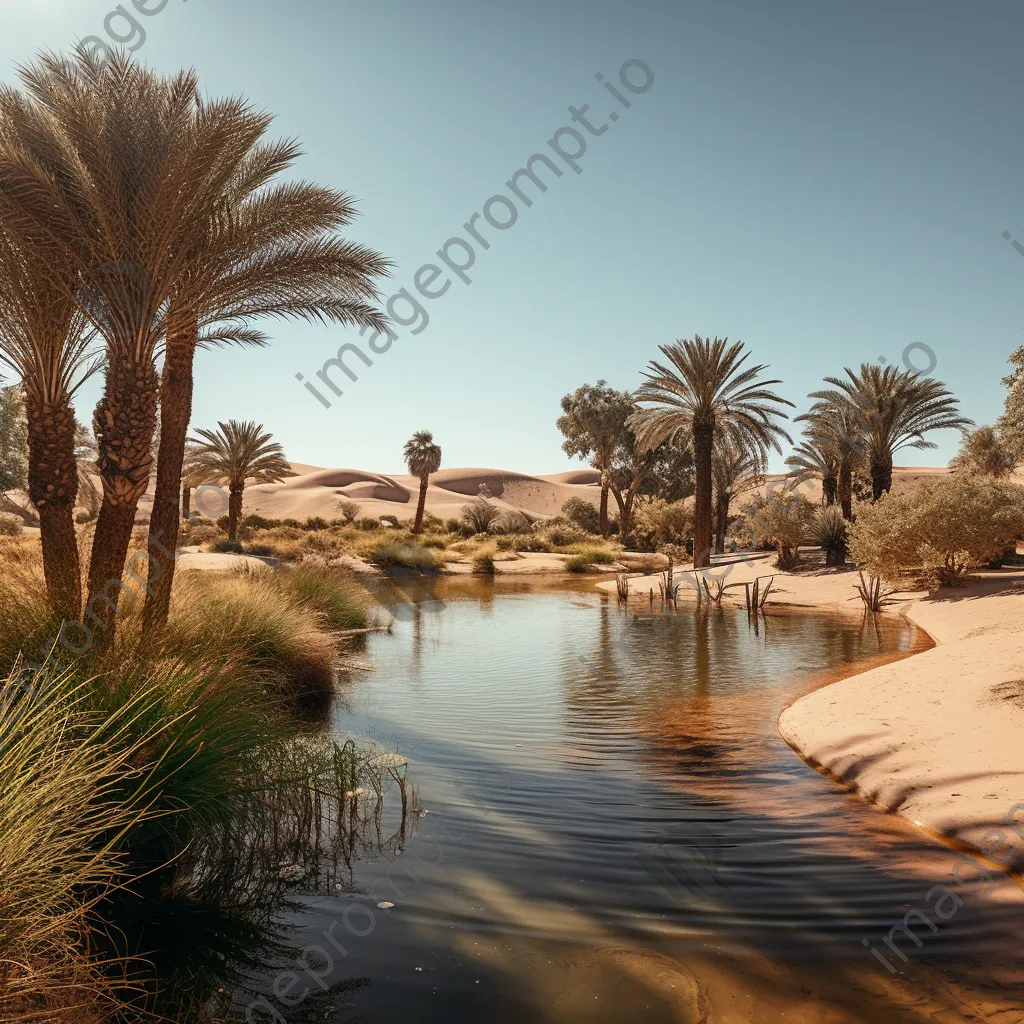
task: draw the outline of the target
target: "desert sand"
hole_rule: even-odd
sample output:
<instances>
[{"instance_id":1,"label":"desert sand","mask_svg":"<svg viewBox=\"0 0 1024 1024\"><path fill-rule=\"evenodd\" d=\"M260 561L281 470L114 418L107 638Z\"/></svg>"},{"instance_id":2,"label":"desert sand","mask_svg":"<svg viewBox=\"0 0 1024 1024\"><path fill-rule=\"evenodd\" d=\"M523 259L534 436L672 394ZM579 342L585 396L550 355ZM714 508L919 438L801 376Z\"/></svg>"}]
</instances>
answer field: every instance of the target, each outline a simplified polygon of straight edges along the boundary
<instances>
[{"instance_id":1,"label":"desert sand","mask_svg":"<svg viewBox=\"0 0 1024 1024\"><path fill-rule=\"evenodd\" d=\"M1024 570L979 571L963 588L895 594L886 614L903 614L932 638L935 647L822 687L793 703L779 718L779 732L802 757L872 803L942 837L988 855L991 863L1024 873L1024 678ZM716 556L712 573L728 572L728 583L753 580L757 576L775 576L768 605L784 605L862 615L854 571L817 568L781 573L771 568L773 554ZM631 592L644 595L657 590L657 576L630 579ZM744 588L726 591L725 603L744 604ZM597 585L614 594L614 580ZM995 847L993 830L1001 831L1001 845Z\"/></svg>"}]
</instances>

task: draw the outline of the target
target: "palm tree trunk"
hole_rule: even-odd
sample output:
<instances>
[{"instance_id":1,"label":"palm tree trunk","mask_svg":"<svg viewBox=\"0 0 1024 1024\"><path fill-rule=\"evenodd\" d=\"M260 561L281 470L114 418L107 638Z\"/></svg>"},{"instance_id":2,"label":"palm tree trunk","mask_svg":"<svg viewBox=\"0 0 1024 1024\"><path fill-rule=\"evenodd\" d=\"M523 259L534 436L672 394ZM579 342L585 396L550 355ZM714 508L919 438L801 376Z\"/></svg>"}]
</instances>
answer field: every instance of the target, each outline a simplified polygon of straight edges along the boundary
<instances>
[{"instance_id":1,"label":"palm tree trunk","mask_svg":"<svg viewBox=\"0 0 1024 1024\"><path fill-rule=\"evenodd\" d=\"M26 405L29 451L29 498L39 514L41 543L48 600L53 611L68 622L78 620L81 614L81 573L74 519L74 511L78 488L78 473L75 455L75 418L68 398L64 395L58 403L42 404L27 393Z\"/></svg>"},{"instance_id":2,"label":"palm tree trunk","mask_svg":"<svg viewBox=\"0 0 1024 1024\"><path fill-rule=\"evenodd\" d=\"M730 495L726 492L717 494L716 507L716 523L715 552L721 554L725 552L724 544L727 525L730 501Z\"/></svg>"},{"instance_id":3,"label":"palm tree trunk","mask_svg":"<svg viewBox=\"0 0 1024 1024\"><path fill-rule=\"evenodd\" d=\"M883 493L890 491L892 482L892 463L890 458L884 461L872 462L871 467L873 501L879 500Z\"/></svg>"},{"instance_id":4,"label":"palm tree trunk","mask_svg":"<svg viewBox=\"0 0 1024 1024\"><path fill-rule=\"evenodd\" d=\"M229 490L229 507L228 540L237 541L238 528L243 505L244 481L236 483L231 482Z\"/></svg>"},{"instance_id":5,"label":"palm tree trunk","mask_svg":"<svg viewBox=\"0 0 1024 1024\"><path fill-rule=\"evenodd\" d=\"M843 460L840 466L837 489L838 498L844 518L848 521L852 520L852 468L848 460Z\"/></svg>"},{"instance_id":6,"label":"palm tree trunk","mask_svg":"<svg viewBox=\"0 0 1024 1024\"><path fill-rule=\"evenodd\" d=\"M838 485L838 481L836 475L825 475L822 479L822 490L824 503L826 507L831 506L836 503L836 498Z\"/></svg>"},{"instance_id":7,"label":"palm tree trunk","mask_svg":"<svg viewBox=\"0 0 1024 1024\"><path fill-rule=\"evenodd\" d=\"M143 618L143 630L163 627L168 618L175 566L175 557L182 509L177 505L188 427L191 418L193 394L193 362L198 334L198 322L193 314L172 309L169 317L160 395L160 439L154 500L149 529L149 578Z\"/></svg>"},{"instance_id":8,"label":"palm tree trunk","mask_svg":"<svg viewBox=\"0 0 1024 1024\"><path fill-rule=\"evenodd\" d=\"M428 476L425 475L420 477L420 482L418 502L413 532L415 534L421 533L428 485Z\"/></svg>"},{"instance_id":9,"label":"palm tree trunk","mask_svg":"<svg viewBox=\"0 0 1024 1024\"><path fill-rule=\"evenodd\" d=\"M182 484L181 499L181 514L182 518L187 519L191 516L190 500L191 496L191 486L186 483Z\"/></svg>"},{"instance_id":10,"label":"palm tree trunk","mask_svg":"<svg viewBox=\"0 0 1024 1024\"><path fill-rule=\"evenodd\" d=\"M714 424L694 424L693 432L695 480L694 568L701 568L710 565L712 533L712 455Z\"/></svg>"},{"instance_id":11,"label":"palm tree trunk","mask_svg":"<svg viewBox=\"0 0 1024 1024\"><path fill-rule=\"evenodd\" d=\"M103 499L96 525L89 574L89 614L98 627L94 632L99 653L110 648L116 628L116 600L110 600L112 588L119 588L122 582L138 504L148 485L152 464L151 446L156 423L159 382L152 362L142 364L120 359L110 359L103 394L94 414L94 427L99 453L97 464L103 484ZM98 611L93 608L99 601L103 605Z\"/></svg>"}]
</instances>

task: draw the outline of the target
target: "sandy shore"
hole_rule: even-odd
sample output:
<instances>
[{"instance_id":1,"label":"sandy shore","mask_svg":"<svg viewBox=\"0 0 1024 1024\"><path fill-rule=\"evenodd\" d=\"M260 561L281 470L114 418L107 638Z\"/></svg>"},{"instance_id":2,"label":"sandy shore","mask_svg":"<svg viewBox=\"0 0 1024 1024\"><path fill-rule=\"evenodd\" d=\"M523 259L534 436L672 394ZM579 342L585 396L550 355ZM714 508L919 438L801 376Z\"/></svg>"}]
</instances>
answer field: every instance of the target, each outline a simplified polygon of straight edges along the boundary
<instances>
[{"instance_id":1,"label":"sandy shore","mask_svg":"<svg viewBox=\"0 0 1024 1024\"><path fill-rule=\"evenodd\" d=\"M942 591L899 594L887 614L902 614L929 634L936 646L912 657L872 669L821 688L793 703L779 718L779 732L804 759L855 790L863 798L945 838L985 853L993 864L1024 872L1024 570L982 571L964 587ZM861 615L862 607L855 591L857 573L819 568L783 574L771 569L770 554L716 558L715 572L729 571L729 584L775 574L769 602ZM646 595L653 586L657 600L657 576L631 579L631 591ZM744 588L727 591L726 603L744 604ZM614 593L614 581L597 585Z\"/></svg>"}]
</instances>

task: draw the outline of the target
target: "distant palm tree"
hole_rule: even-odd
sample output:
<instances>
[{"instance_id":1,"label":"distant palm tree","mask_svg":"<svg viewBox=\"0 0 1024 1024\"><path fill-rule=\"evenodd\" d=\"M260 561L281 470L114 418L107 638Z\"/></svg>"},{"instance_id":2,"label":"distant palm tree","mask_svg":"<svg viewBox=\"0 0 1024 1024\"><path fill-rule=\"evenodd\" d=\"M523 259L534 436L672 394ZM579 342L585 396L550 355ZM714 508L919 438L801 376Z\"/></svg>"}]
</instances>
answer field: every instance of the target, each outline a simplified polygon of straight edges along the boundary
<instances>
[{"instance_id":1,"label":"distant palm tree","mask_svg":"<svg viewBox=\"0 0 1024 1024\"><path fill-rule=\"evenodd\" d=\"M695 465L695 508L694 567L710 565L712 530L713 447L716 431L740 447L773 448L781 454L779 439L792 440L776 420L786 415L776 406L793 404L767 389L780 381L758 379L764 365L741 367L747 358L742 341L729 345L726 339L704 339L698 336L691 340L683 340L659 347L670 366L652 360L645 375L646 380L634 394L637 403L651 403L632 415L629 421L641 450L649 450L668 438L691 435Z\"/></svg>"},{"instance_id":2,"label":"distant palm tree","mask_svg":"<svg viewBox=\"0 0 1024 1024\"><path fill-rule=\"evenodd\" d=\"M862 416L843 408L830 408L816 414L808 414L795 418L809 420L809 425L806 432L813 443L829 454L837 468L837 496L844 519L852 521L853 473L864 465L865 457L865 439Z\"/></svg>"},{"instance_id":3,"label":"distant palm tree","mask_svg":"<svg viewBox=\"0 0 1024 1024\"><path fill-rule=\"evenodd\" d=\"M724 545L732 499L755 486L763 480L767 467L767 451L759 446L740 446L727 434L715 439L712 457L716 521L715 526L715 552L721 554L725 549Z\"/></svg>"},{"instance_id":4,"label":"distant palm tree","mask_svg":"<svg viewBox=\"0 0 1024 1024\"><path fill-rule=\"evenodd\" d=\"M429 476L440 468L442 456L442 448L433 442L432 431L417 431L404 446L403 455L411 475L418 477L420 482L419 495L413 533L417 534L421 533Z\"/></svg>"},{"instance_id":5,"label":"distant palm tree","mask_svg":"<svg viewBox=\"0 0 1024 1024\"><path fill-rule=\"evenodd\" d=\"M834 453L818 439L812 437L795 446L793 453L785 459L785 464L791 468L787 475L796 483L811 479L820 479L822 484L822 502L826 507L834 504L836 500L838 484L839 465Z\"/></svg>"},{"instance_id":6,"label":"distant palm tree","mask_svg":"<svg viewBox=\"0 0 1024 1024\"><path fill-rule=\"evenodd\" d=\"M217 431L200 429L196 431L199 436L190 440L189 463L192 469L208 481L229 486L229 518L228 535L230 540L237 540L238 525L241 516L245 483L249 480L259 483L274 483L294 474L280 445L271 440L272 435L265 432L263 426L251 421L242 422L230 420L226 423L219 422Z\"/></svg>"},{"instance_id":7,"label":"distant palm tree","mask_svg":"<svg viewBox=\"0 0 1024 1024\"><path fill-rule=\"evenodd\" d=\"M906 447L921 449L934 448L936 444L923 438L926 432L939 429L962 428L973 425L973 421L959 414L959 402L940 381L908 371L900 372L891 366L882 367L864 363L857 372L845 367L847 378L825 378L832 388L814 392L809 396L819 400L810 412L816 415L840 409L860 419L865 440L865 450L871 473L873 501L891 489L894 452Z\"/></svg>"}]
</instances>

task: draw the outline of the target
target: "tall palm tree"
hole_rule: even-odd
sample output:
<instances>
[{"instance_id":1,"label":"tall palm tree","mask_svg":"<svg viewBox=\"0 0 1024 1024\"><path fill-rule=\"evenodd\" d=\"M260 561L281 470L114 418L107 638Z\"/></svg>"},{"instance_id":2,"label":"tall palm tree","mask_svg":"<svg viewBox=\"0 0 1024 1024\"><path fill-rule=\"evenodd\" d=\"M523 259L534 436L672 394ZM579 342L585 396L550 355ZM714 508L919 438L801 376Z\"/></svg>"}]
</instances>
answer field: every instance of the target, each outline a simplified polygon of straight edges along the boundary
<instances>
[{"instance_id":1,"label":"tall palm tree","mask_svg":"<svg viewBox=\"0 0 1024 1024\"><path fill-rule=\"evenodd\" d=\"M925 439L924 433L939 429L962 428L973 425L973 421L959 414L959 402L942 382L908 371L900 372L891 366L882 367L864 363L857 372L845 367L846 378L829 377L824 380L833 387L810 394L818 401L810 412L815 415L835 410L843 410L859 419L864 437L866 458L870 466L874 501L891 489L894 452L906 447L920 449L935 448L935 443Z\"/></svg>"},{"instance_id":2,"label":"tall palm tree","mask_svg":"<svg viewBox=\"0 0 1024 1024\"><path fill-rule=\"evenodd\" d=\"M795 447L793 453L785 459L785 464L791 468L787 475L796 483L811 479L820 479L822 484L822 502L826 507L835 504L837 493L839 469L838 461L834 453L828 446L812 436Z\"/></svg>"},{"instance_id":3,"label":"tall palm tree","mask_svg":"<svg viewBox=\"0 0 1024 1024\"><path fill-rule=\"evenodd\" d=\"M0 89L0 121L5 127L0 153L0 223L18 239L42 237L76 270L71 281L54 276L102 336L106 351L104 389L93 420L103 492L89 569L90 617L101 629L95 637L101 650L113 641L116 607L108 593L122 578L139 501L149 482L159 385L155 364L156 347L168 327L167 312L177 281L209 230L207 211L221 200L227 180L262 123L261 116L240 117L244 104L238 100L201 105L195 75L161 78L121 54L102 60L81 46L70 59L47 55L19 71L25 94ZM99 594L105 598L97 611L91 607Z\"/></svg>"},{"instance_id":4,"label":"tall palm tree","mask_svg":"<svg viewBox=\"0 0 1024 1024\"><path fill-rule=\"evenodd\" d=\"M695 516L694 567L710 565L712 534L712 455L716 431L742 447L756 446L781 452L779 438L791 440L776 418L787 418L778 406L792 404L768 389L781 381L758 379L765 365L742 367L748 356L741 341L729 345L727 339L697 337L658 347L670 365L651 360L643 383L633 396L639 404L650 403L629 417L640 449L650 449L667 439L687 434L692 436L695 467Z\"/></svg>"},{"instance_id":5,"label":"tall palm tree","mask_svg":"<svg viewBox=\"0 0 1024 1024\"><path fill-rule=\"evenodd\" d=\"M198 429L190 445L189 462L192 469L208 481L228 486L229 490L229 518L228 535L230 540L237 540L238 525L241 517L245 484L249 481L260 483L274 483L294 474L279 443L271 441L272 435L264 431L263 426L251 421L242 422L230 420L225 423L219 421L217 431Z\"/></svg>"},{"instance_id":6,"label":"tall palm tree","mask_svg":"<svg viewBox=\"0 0 1024 1024\"><path fill-rule=\"evenodd\" d=\"M715 437L712 456L715 521L715 553L723 553L731 503L733 498L761 482L767 469L767 450L755 444L740 445L727 433Z\"/></svg>"},{"instance_id":7,"label":"tall palm tree","mask_svg":"<svg viewBox=\"0 0 1024 1024\"><path fill-rule=\"evenodd\" d=\"M413 533L417 534L421 533L429 476L440 468L443 450L433 441L433 433L425 430L416 432L404 446L403 455L411 475L418 477L420 482L419 495Z\"/></svg>"},{"instance_id":8,"label":"tall palm tree","mask_svg":"<svg viewBox=\"0 0 1024 1024\"><path fill-rule=\"evenodd\" d=\"M801 416L796 420L809 420L809 425L806 432L814 444L829 453L837 468L837 498L845 520L852 520L853 473L864 465L866 444L863 419L860 415L840 407Z\"/></svg>"},{"instance_id":9,"label":"tall palm tree","mask_svg":"<svg viewBox=\"0 0 1024 1024\"><path fill-rule=\"evenodd\" d=\"M292 163L299 153L293 143L257 144L258 135L251 131L252 146L239 161L219 203L207 210L208 229L179 275L170 300L160 396L161 437L153 510L150 522L149 581L143 619L147 626L162 626L169 611L179 519L177 504L188 425L192 411L193 361L197 349L230 344L262 346L266 337L246 325L256 317L287 317L383 329L385 318L368 303L377 297L373 278L385 273L389 264L377 253L341 239L337 232L355 217L354 201L343 193L302 182L269 186L270 179ZM261 134L270 124L268 117L257 124ZM250 111L238 111L239 119L250 119ZM196 116L205 116L202 104Z\"/></svg>"},{"instance_id":10,"label":"tall palm tree","mask_svg":"<svg viewBox=\"0 0 1024 1024\"><path fill-rule=\"evenodd\" d=\"M76 451L76 421L72 403L76 390L98 366L90 352L93 334L69 294L54 283L55 275L72 273L60 250L42 238L19 239L0 227L0 364L20 381L24 392L29 451L28 494L38 514L48 600L55 613L67 620L78 620L81 613L81 573L74 514L79 485Z\"/></svg>"}]
</instances>

